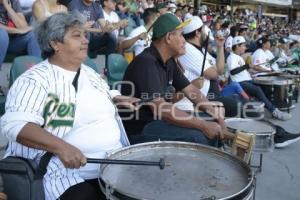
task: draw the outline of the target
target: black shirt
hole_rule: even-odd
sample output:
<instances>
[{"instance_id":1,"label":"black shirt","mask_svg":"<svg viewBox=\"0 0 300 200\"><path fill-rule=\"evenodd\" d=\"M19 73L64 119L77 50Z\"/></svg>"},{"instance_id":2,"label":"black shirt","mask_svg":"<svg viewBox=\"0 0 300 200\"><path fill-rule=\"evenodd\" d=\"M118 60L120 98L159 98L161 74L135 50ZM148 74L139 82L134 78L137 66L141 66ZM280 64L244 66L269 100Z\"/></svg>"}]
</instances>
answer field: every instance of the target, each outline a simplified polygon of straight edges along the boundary
<instances>
[{"instance_id":1,"label":"black shirt","mask_svg":"<svg viewBox=\"0 0 300 200\"><path fill-rule=\"evenodd\" d=\"M190 83L186 78L177 65L176 61L172 58L165 63L163 61L158 51L154 46L150 46L150 47L146 49L134 59L128 67L125 73L123 80L133 82L132 87L128 84L124 84L121 91L123 95L132 96L143 99L151 99L160 96L164 96L168 86L173 86L177 92L187 87ZM137 134L141 133L145 125L154 120L153 114L149 106L142 106L139 110L134 113L131 113L131 119L124 119L124 117L129 117L123 113L119 113L123 118L123 122L126 130L128 134Z\"/></svg>"}]
</instances>

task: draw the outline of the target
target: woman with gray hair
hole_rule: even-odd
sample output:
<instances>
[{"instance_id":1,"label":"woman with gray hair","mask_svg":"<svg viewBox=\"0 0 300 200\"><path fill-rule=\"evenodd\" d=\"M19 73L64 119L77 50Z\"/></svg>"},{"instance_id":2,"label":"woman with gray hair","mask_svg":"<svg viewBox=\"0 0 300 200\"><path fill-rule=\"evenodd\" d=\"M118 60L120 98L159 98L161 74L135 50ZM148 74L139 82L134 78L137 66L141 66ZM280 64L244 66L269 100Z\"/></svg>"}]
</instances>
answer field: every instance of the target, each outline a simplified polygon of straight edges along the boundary
<instances>
[{"instance_id":1,"label":"woman with gray hair","mask_svg":"<svg viewBox=\"0 0 300 200\"><path fill-rule=\"evenodd\" d=\"M43 56L46 60L36 65L24 73L15 81L8 94L6 104L6 112L1 119L1 132L9 138L9 144L5 156L18 156L33 159L38 163L44 153L49 152L54 154L49 163L44 178L44 188L46 200L66 199L79 200L104 199L101 195L98 185L99 171L99 164L86 164L86 158L104 158L108 152L129 145L123 126L117 113L116 104L133 108L139 99L121 96L117 91L109 90L108 85L97 73L82 63L87 55L88 41L85 36L83 25L85 21L79 13L58 13L48 18L37 28L36 32Z\"/></svg>"}]
</instances>

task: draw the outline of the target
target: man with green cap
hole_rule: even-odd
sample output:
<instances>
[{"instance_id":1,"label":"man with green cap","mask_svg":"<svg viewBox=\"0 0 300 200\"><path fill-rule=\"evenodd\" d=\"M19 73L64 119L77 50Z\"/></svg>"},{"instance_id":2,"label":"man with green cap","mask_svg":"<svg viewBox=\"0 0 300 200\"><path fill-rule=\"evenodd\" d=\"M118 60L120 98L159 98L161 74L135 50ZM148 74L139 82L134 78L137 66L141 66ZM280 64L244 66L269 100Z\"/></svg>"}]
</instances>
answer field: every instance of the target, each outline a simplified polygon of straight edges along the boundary
<instances>
[{"instance_id":1,"label":"man with green cap","mask_svg":"<svg viewBox=\"0 0 300 200\"><path fill-rule=\"evenodd\" d=\"M209 145L216 145L218 139L224 140L223 130L226 126L220 113L214 112L216 111L200 91L187 80L180 69L177 65L175 58L181 55L185 54L185 41L182 35L182 28L190 22L188 21L181 23L174 14L167 13L159 17L153 25L153 32L152 43L150 47L146 49L133 60L126 70L123 80L130 83L122 85L122 93L135 96L142 99L141 108L134 113L121 113L126 130L133 143L157 140L164 140L194 142ZM173 95L175 90L183 92L196 106L196 109L208 113L213 117L214 121L206 121L202 118L193 115L178 109L171 101Z\"/></svg>"}]
</instances>

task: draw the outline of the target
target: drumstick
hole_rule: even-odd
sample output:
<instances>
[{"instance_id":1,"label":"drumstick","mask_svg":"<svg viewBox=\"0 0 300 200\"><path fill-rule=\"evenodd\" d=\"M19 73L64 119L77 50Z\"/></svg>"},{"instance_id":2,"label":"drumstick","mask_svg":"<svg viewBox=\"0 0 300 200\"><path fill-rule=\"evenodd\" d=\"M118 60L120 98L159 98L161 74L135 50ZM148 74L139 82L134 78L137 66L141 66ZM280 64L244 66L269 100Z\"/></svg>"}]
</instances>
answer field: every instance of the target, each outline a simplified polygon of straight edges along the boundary
<instances>
[{"instance_id":1,"label":"drumstick","mask_svg":"<svg viewBox=\"0 0 300 200\"><path fill-rule=\"evenodd\" d=\"M170 164L166 163L164 159L162 158L157 162L152 161L148 161L130 160L121 160L107 159L103 159L87 158L87 163L107 164L111 164L128 165L140 165L155 166L159 166L161 170L165 168L165 166L170 166Z\"/></svg>"},{"instance_id":2,"label":"drumstick","mask_svg":"<svg viewBox=\"0 0 300 200\"><path fill-rule=\"evenodd\" d=\"M274 58L265 62L257 64L255 65L258 66L268 64L273 64L277 59L278 61L279 57L274 57Z\"/></svg>"}]
</instances>

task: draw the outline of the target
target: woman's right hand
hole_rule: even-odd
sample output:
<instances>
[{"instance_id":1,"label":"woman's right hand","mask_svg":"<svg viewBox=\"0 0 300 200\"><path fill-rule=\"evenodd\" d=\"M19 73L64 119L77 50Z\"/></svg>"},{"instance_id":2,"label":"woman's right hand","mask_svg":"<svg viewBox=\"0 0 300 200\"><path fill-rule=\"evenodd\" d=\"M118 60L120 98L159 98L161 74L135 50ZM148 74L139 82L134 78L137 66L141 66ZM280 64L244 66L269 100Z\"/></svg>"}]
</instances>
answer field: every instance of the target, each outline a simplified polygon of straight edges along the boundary
<instances>
[{"instance_id":1,"label":"woman's right hand","mask_svg":"<svg viewBox=\"0 0 300 200\"><path fill-rule=\"evenodd\" d=\"M66 168L70 168L72 169L76 168L77 169L85 165L87 161L86 158L80 150L71 144L65 143L65 145L62 145L62 146L57 155L62 162Z\"/></svg>"},{"instance_id":2,"label":"woman's right hand","mask_svg":"<svg viewBox=\"0 0 300 200\"><path fill-rule=\"evenodd\" d=\"M42 128L37 124L29 122L22 128L17 137L17 142L25 146L32 147L30 148L38 149L53 153L58 156L66 168L78 168L86 164L86 158L80 150L74 146L66 142L61 138L56 137L56 136L51 134L46 130Z\"/></svg>"}]
</instances>

